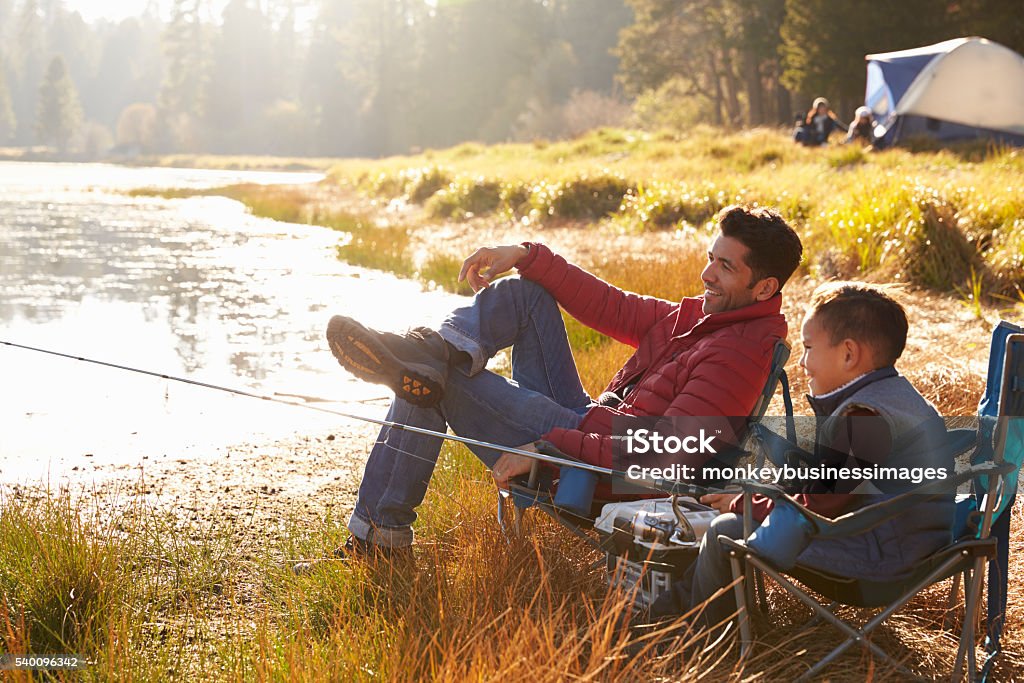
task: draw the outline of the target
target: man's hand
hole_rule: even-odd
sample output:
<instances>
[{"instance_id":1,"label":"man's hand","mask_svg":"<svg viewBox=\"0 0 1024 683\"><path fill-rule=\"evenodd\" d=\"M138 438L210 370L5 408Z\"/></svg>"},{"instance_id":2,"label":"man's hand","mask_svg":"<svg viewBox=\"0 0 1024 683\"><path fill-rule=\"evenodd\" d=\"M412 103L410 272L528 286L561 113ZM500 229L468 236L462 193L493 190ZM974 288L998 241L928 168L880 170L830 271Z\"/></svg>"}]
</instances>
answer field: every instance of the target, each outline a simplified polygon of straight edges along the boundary
<instances>
[{"instance_id":1,"label":"man's hand","mask_svg":"<svg viewBox=\"0 0 1024 683\"><path fill-rule=\"evenodd\" d=\"M706 494L700 497L699 502L715 509L722 514L729 512L732 502L741 494L733 493L716 493L712 494Z\"/></svg>"},{"instance_id":2,"label":"man's hand","mask_svg":"<svg viewBox=\"0 0 1024 683\"><path fill-rule=\"evenodd\" d=\"M507 488L509 481L518 476L529 473L534 462L534 459L515 453L506 452L501 455L492 468L492 476L499 488ZM517 448L524 451L537 452L532 442Z\"/></svg>"},{"instance_id":3,"label":"man's hand","mask_svg":"<svg viewBox=\"0 0 1024 683\"><path fill-rule=\"evenodd\" d=\"M528 248L522 245L508 245L506 246L480 248L464 261L458 278L459 282L467 280L475 293L486 287L498 276L514 267L516 263L528 253Z\"/></svg>"}]
</instances>

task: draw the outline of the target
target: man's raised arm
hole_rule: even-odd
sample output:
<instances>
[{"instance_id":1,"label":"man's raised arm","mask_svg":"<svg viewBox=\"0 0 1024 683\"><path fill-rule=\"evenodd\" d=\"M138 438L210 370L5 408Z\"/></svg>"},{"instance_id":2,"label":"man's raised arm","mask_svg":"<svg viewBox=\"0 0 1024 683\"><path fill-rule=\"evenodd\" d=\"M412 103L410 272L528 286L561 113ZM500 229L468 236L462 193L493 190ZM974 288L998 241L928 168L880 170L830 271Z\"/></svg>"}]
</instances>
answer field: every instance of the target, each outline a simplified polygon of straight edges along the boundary
<instances>
[{"instance_id":1,"label":"man's raised arm","mask_svg":"<svg viewBox=\"0 0 1024 683\"><path fill-rule=\"evenodd\" d=\"M640 340L655 323L673 312L677 307L677 303L624 291L569 263L539 243L528 246L524 245L512 245L479 249L465 261L459 279L466 279L476 292L489 285L495 278L513 267L518 267L525 278L535 281L546 289L568 313L585 325L635 348Z\"/></svg>"}]
</instances>

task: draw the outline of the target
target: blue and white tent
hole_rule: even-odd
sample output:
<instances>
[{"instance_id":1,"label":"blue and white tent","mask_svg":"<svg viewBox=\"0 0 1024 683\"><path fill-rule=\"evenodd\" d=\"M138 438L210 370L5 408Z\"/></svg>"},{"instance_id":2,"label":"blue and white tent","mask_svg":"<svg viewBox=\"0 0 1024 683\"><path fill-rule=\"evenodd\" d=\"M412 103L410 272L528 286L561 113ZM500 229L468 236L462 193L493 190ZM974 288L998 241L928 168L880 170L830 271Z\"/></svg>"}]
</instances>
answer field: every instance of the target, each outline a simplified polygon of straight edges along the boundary
<instances>
[{"instance_id":1,"label":"blue and white tent","mask_svg":"<svg viewBox=\"0 0 1024 683\"><path fill-rule=\"evenodd\" d=\"M875 132L885 145L896 144L911 137L926 137L946 141L983 138L1011 144L1024 146L1024 57L1010 49L982 38L973 37L955 39L929 46L895 52L867 55L867 79L865 104L872 110L876 124Z\"/></svg>"}]
</instances>

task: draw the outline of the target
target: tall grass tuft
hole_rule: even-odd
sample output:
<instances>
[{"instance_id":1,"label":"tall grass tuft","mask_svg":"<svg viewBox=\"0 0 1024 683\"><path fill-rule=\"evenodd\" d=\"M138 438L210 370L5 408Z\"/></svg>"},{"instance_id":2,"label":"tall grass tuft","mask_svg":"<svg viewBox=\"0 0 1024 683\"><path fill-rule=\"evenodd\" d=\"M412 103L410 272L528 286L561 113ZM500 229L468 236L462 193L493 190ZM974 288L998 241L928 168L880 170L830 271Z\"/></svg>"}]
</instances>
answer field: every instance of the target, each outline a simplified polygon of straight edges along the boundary
<instances>
[{"instance_id":1,"label":"tall grass tuft","mask_svg":"<svg viewBox=\"0 0 1024 683\"><path fill-rule=\"evenodd\" d=\"M925 191L912 198L917 210L908 211L904 219L898 226L895 238L887 242L887 252L883 258L888 271L893 272L893 278L944 292L965 282L973 275L984 270L984 265L975 248L958 227L955 211L950 204Z\"/></svg>"},{"instance_id":2,"label":"tall grass tuft","mask_svg":"<svg viewBox=\"0 0 1024 683\"><path fill-rule=\"evenodd\" d=\"M355 265L392 272L402 276L409 276L415 272L415 266L409 252L410 240L409 229L403 225L388 225L378 226L365 221L357 221L349 226L350 239L337 247L339 258Z\"/></svg>"},{"instance_id":3,"label":"tall grass tuft","mask_svg":"<svg viewBox=\"0 0 1024 683\"><path fill-rule=\"evenodd\" d=\"M432 252L420 266L417 272L417 277L424 282L441 288L447 291L466 296L474 294L468 281L459 282L458 278L464 259L445 252Z\"/></svg>"},{"instance_id":4,"label":"tall grass tuft","mask_svg":"<svg viewBox=\"0 0 1024 683\"><path fill-rule=\"evenodd\" d=\"M123 558L138 551L137 540L96 523L96 518L83 518L83 511L74 506L66 493L49 495L28 501L9 493L0 503L0 591L3 595L1 640L5 652L86 654L104 642L121 606L135 590L129 567L123 564Z\"/></svg>"}]
</instances>

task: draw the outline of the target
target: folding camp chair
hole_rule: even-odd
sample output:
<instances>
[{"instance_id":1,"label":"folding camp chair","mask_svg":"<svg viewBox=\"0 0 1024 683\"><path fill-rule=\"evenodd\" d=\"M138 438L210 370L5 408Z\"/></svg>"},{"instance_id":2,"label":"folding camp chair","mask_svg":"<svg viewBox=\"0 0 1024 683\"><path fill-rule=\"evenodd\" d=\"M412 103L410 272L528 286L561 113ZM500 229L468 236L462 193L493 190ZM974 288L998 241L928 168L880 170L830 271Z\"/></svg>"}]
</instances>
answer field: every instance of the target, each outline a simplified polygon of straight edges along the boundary
<instances>
[{"instance_id":1,"label":"folding camp chair","mask_svg":"<svg viewBox=\"0 0 1024 683\"><path fill-rule=\"evenodd\" d=\"M1024 333L1006 322L995 330L990 358L989 381L976 430L951 430L947 446L951 452L971 452L970 466L950 478L929 482L912 490L832 520L814 514L777 487L753 482L742 483L747 540L720 539L730 556L741 636L741 653L745 655L751 646L751 631L747 579L752 568L761 571L814 611L817 619L827 621L848 638L808 670L801 679L814 677L853 644L858 644L883 659L893 663L904 675L914 675L869 639L876 627L926 587L955 576L950 606L958 595L956 585L962 579L965 596L965 611L952 678L958 680L965 668L969 680L981 680L988 674L998 650L1005 605L1008 551L999 552L1007 543L997 524L1006 516L1006 530L1024 447ZM953 496L961 485L971 483L971 494L957 499L957 527L951 532L952 543L935 552L908 575L885 581L872 581L822 571L798 564L797 555L810 539L844 538L864 533L930 499ZM787 540L768 545L749 535L751 494L766 494L776 505L760 529L768 530L775 519L778 528L792 530L798 540L785 552L778 549L788 544ZM989 655L980 670L976 667L974 626L978 615L985 562L989 562L989 607L986 646ZM834 613L837 605L877 608L879 612L859 628L844 621ZM791 579L795 580L832 602L824 606ZM790 459L800 452L794 444L783 455ZM772 450L777 458L781 450L776 442Z\"/></svg>"},{"instance_id":2,"label":"folding camp chair","mask_svg":"<svg viewBox=\"0 0 1024 683\"><path fill-rule=\"evenodd\" d=\"M522 513L529 508L536 508L553 519L597 550L606 550L599 541L587 532L593 525L607 501L595 500L591 502L589 514L583 515L575 513L557 505L552 492L554 481L550 471L539 467L535 461L529 476L509 485L508 490L498 490L497 519L502 530L507 536L512 533L519 534ZM743 442L724 457L735 461L751 453L745 448L752 437L751 427L763 419L779 384L783 387L783 397L788 417L793 415L785 366L792 350L785 340L779 340L774 347L768 377L755 405L746 421ZM654 491L637 486L635 498L650 498L659 494ZM565 458L565 454L553 452L549 454Z\"/></svg>"}]
</instances>

